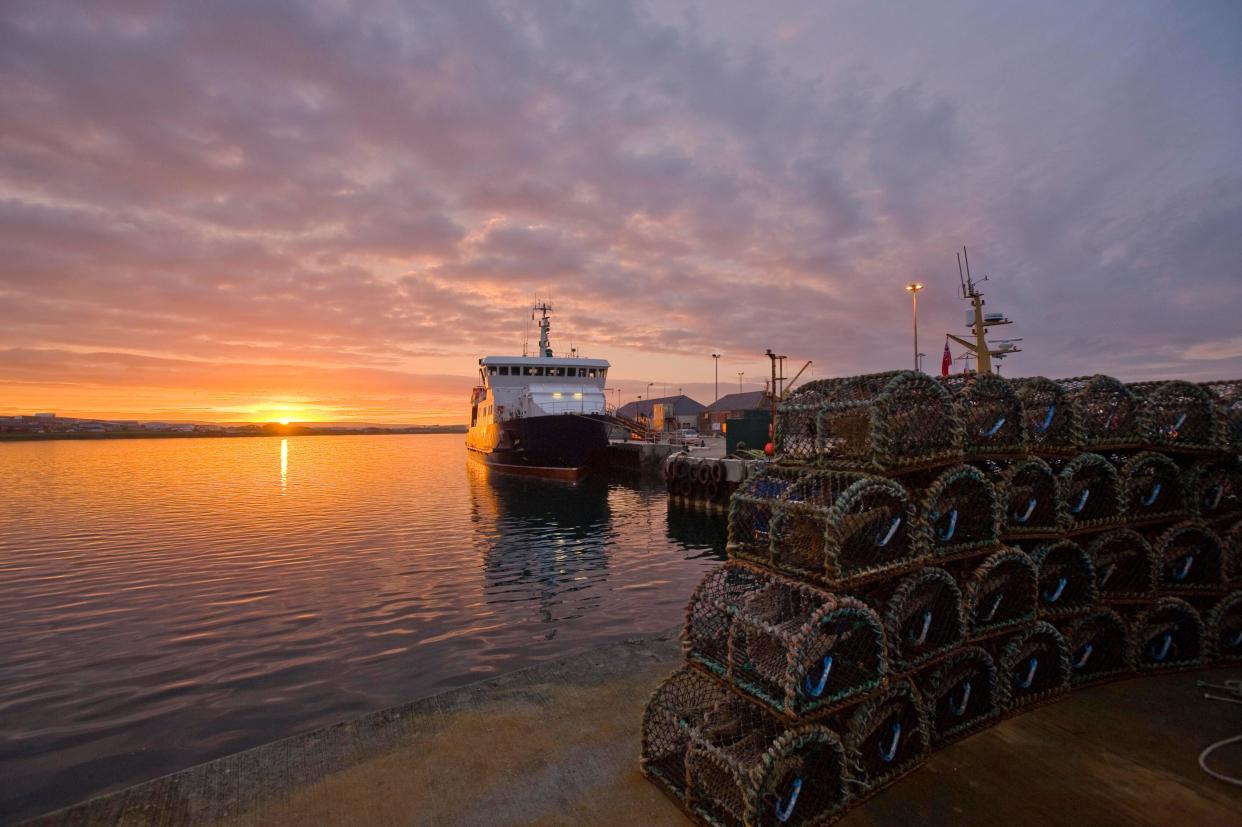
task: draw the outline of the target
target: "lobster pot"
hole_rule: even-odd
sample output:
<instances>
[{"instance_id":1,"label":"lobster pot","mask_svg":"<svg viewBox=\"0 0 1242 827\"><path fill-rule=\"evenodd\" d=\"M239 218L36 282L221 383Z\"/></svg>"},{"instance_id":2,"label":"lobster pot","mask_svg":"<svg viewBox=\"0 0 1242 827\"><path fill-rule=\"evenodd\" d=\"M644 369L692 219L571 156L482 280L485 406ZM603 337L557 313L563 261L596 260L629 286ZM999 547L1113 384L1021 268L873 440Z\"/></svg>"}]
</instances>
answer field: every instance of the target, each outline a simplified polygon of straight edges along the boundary
<instances>
[{"instance_id":1,"label":"lobster pot","mask_svg":"<svg viewBox=\"0 0 1242 827\"><path fill-rule=\"evenodd\" d=\"M998 704L1003 711L1012 711L1026 705L1055 697L1067 690L1070 668L1068 653L1064 639L1055 627L1044 621L1034 621L1006 641L998 657Z\"/></svg>"},{"instance_id":2,"label":"lobster pot","mask_svg":"<svg viewBox=\"0 0 1242 827\"><path fill-rule=\"evenodd\" d=\"M1148 610L1138 616L1132 627L1131 646L1137 669L1145 671L1201 665L1205 658L1206 631L1199 614L1185 601L1175 598L1161 598Z\"/></svg>"},{"instance_id":3,"label":"lobster pot","mask_svg":"<svg viewBox=\"0 0 1242 827\"><path fill-rule=\"evenodd\" d=\"M1037 610L1037 566L1027 554L1013 549L1001 549L989 556L966 577L963 593L964 612L971 638L984 635L1033 620Z\"/></svg>"},{"instance_id":4,"label":"lobster pot","mask_svg":"<svg viewBox=\"0 0 1242 827\"><path fill-rule=\"evenodd\" d=\"M690 660L701 664L711 671L722 676L727 674L729 661L728 648L734 613L747 598L762 591L773 583L775 578L772 574L735 561L730 561L709 572L699 584L688 603L686 621L682 636L683 645Z\"/></svg>"},{"instance_id":5,"label":"lobster pot","mask_svg":"<svg viewBox=\"0 0 1242 827\"><path fill-rule=\"evenodd\" d=\"M1208 625L1211 653L1216 660L1233 662L1242 660L1242 591L1234 591L1220 601L1213 609L1209 616Z\"/></svg>"},{"instance_id":6,"label":"lobster pot","mask_svg":"<svg viewBox=\"0 0 1242 827\"><path fill-rule=\"evenodd\" d=\"M1153 595L1156 587L1158 566L1155 551L1146 539L1132 529L1115 529L1096 536L1086 549L1095 573L1097 591L1102 599L1123 600L1148 599Z\"/></svg>"},{"instance_id":7,"label":"lobster pot","mask_svg":"<svg viewBox=\"0 0 1242 827\"><path fill-rule=\"evenodd\" d=\"M1137 447L1140 443L1137 401L1132 391L1117 379L1103 375L1058 380L1071 400L1079 427L1081 449L1098 450Z\"/></svg>"},{"instance_id":8,"label":"lobster pot","mask_svg":"<svg viewBox=\"0 0 1242 827\"><path fill-rule=\"evenodd\" d=\"M667 678L656 690L645 708L642 724L642 740L640 765L644 773L678 799L684 799L686 790L685 756L690 736L690 725L701 720L709 710L729 699L729 692L717 682L693 668L683 667Z\"/></svg>"},{"instance_id":9,"label":"lobster pot","mask_svg":"<svg viewBox=\"0 0 1242 827\"><path fill-rule=\"evenodd\" d=\"M1184 485L1191 514L1208 521L1229 521L1242 515L1242 464L1235 456L1201 460L1193 465L1185 474Z\"/></svg>"},{"instance_id":10,"label":"lobster pot","mask_svg":"<svg viewBox=\"0 0 1242 827\"><path fill-rule=\"evenodd\" d=\"M917 678L928 715L931 741L933 745L939 745L991 722L999 713L997 702L997 669L991 656L983 648L971 646L959 650L925 669Z\"/></svg>"},{"instance_id":11,"label":"lobster pot","mask_svg":"<svg viewBox=\"0 0 1242 827\"><path fill-rule=\"evenodd\" d=\"M1139 409L1137 420L1138 433L1144 445L1157 450L1205 452L1217 450L1221 446L1223 427L1212 392L1202 386L1179 380L1163 382L1144 382L1127 385L1138 401Z\"/></svg>"},{"instance_id":12,"label":"lobster pot","mask_svg":"<svg viewBox=\"0 0 1242 827\"><path fill-rule=\"evenodd\" d=\"M886 478L833 471L816 471L803 476L788 489L782 501L777 504L771 524L770 566L795 576L819 580L831 587L843 586L856 579L911 565L924 557L926 544L915 518L915 508L901 485Z\"/></svg>"},{"instance_id":13,"label":"lobster pot","mask_svg":"<svg viewBox=\"0 0 1242 827\"><path fill-rule=\"evenodd\" d=\"M922 373L903 371L868 375L830 381L825 387L825 401L818 411L816 422L816 462L825 467L849 470L892 472L958 462L962 457L962 427L954 412L951 396L938 383Z\"/></svg>"},{"instance_id":14,"label":"lobster pot","mask_svg":"<svg viewBox=\"0 0 1242 827\"><path fill-rule=\"evenodd\" d=\"M1057 476L1065 511L1066 530L1073 531L1112 526L1121 521L1123 515L1119 477L1115 467L1102 456L1092 453L1083 453L1062 464Z\"/></svg>"},{"instance_id":15,"label":"lobster pot","mask_svg":"<svg viewBox=\"0 0 1242 827\"><path fill-rule=\"evenodd\" d=\"M824 379L806 383L793 391L779 404L775 430L775 454L784 464L806 464L814 462L817 456L817 422L820 409L826 402L837 379Z\"/></svg>"},{"instance_id":16,"label":"lobster pot","mask_svg":"<svg viewBox=\"0 0 1242 827\"><path fill-rule=\"evenodd\" d=\"M1187 520L1168 529L1155 541L1156 555L1159 566L1159 588L1173 590L1224 589L1223 553L1220 538L1202 523Z\"/></svg>"},{"instance_id":17,"label":"lobster pot","mask_svg":"<svg viewBox=\"0 0 1242 827\"><path fill-rule=\"evenodd\" d=\"M744 700L733 697L711 709L691 727L685 761L687 784L687 805L692 812L710 824L734 827L789 824L798 825L822 823L845 806L847 796L844 747L835 733L823 726L806 725L789 728Z\"/></svg>"},{"instance_id":18,"label":"lobster pot","mask_svg":"<svg viewBox=\"0 0 1242 827\"><path fill-rule=\"evenodd\" d=\"M733 685L778 712L795 718L842 702L878 687L888 670L884 634L879 616L858 599L823 592L779 577L762 590L746 596L738 606L731 629L728 678Z\"/></svg>"},{"instance_id":19,"label":"lobster pot","mask_svg":"<svg viewBox=\"0 0 1242 827\"><path fill-rule=\"evenodd\" d=\"M803 476L797 469L769 466L758 473L748 478L739 487L730 500L728 531L728 550L730 555L768 563L770 556L770 541L771 523L776 504L784 499L788 489Z\"/></svg>"},{"instance_id":20,"label":"lobster pot","mask_svg":"<svg viewBox=\"0 0 1242 827\"><path fill-rule=\"evenodd\" d=\"M1234 453L1242 453L1242 380L1207 382L1201 386L1213 394L1222 430L1221 437L1223 446Z\"/></svg>"},{"instance_id":21,"label":"lobster pot","mask_svg":"<svg viewBox=\"0 0 1242 827\"><path fill-rule=\"evenodd\" d=\"M858 707L845 725L844 741L855 780L861 783L864 792L874 790L915 768L924 761L929 751L930 735L925 707L917 691L909 681L902 681Z\"/></svg>"},{"instance_id":22,"label":"lobster pot","mask_svg":"<svg viewBox=\"0 0 1242 827\"><path fill-rule=\"evenodd\" d=\"M1053 543L1042 544L1031 551L1031 558L1036 563L1038 571L1037 593L1038 597L1038 616L1043 617L1063 616L1078 613L1090 608L1097 601L1096 575L1089 556L1079 544L1066 540Z\"/></svg>"},{"instance_id":23,"label":"lobster pot","mask_svg":"<svg viewBox=\"0 0 1242 827\"><path fill-rule=\"evenodd\" d=\"M1185 499L1182 488L1182 473L1176 464L1166 456L1152 452L1143 452L1115 463L1119 468L1119 484L1124 512L1129 522L1145 522L1164 519L1178 519L1187 516Z\"/></svg>"},{"instance_id":24,"label":"lobster pot","mask_svg":"<svg viewBox=\"0 0 1242 827\"><path fill-rule=\"evenodd\" d=\"M960 464L942 472L918 492L918 505L919 517L933 557L947 557L995 546L999 542L1000 506L995 489L978 468Z\"/></svg>"},{"instance_id":25,"label":"lobster pot","mask_svg":"<svg viewBox=\"0 0 1242 827\"><path fill-rule=\"evenodd\" d=\"M883 620L892 668L896 671L907 671L935 656L961 644L965 637L965 626L960 589L951 575L941 568L928 567L904 576L883 602Z\"/></svg>"},{"instance_id":26,"label":"lobster pot","mask_svg":"<svg viewBox=\"0 0 1242 827\"><path fill-rule=\"evenodd\" d=\"M1113 677L1133 671L1128 632L1124 622L1116 612L1106 608L1097 608L1087 615L1072 621L1063 627L1063 634L1069 654L1071 671L1070 682L1075 686Z\"/></svg>"},{"instance_id":27,"label":"lobster pot","mask_svg":"<svg viewBox=\"0 0 1242 827\"><path fill-rule=\"evenodd\" d=\"M996 488L1001 514L1000 535L1007 538L1021 538L1054 536L1060 532L1064 519L1064 510L1055 476L1050 466L1042 460L1034 457L1006 464L989 461L982 466Z\"/></svg>"},{"instance_id":28,"label":"lobster pot","mask_svg":"<svg viewBox=\"0 0 1242 827\"><path fill-rule=\"evenodd\" d=\"M1042 377L1009 380L1015 389L1023 411L1028 448L1031 453L1045 455L1061 455L1077 453L1082 440L1073 403L1062 384Z\"/></svg>"},{"instance_id":29,"label":"lobster pot","mask_svg":"<svg viewBox=\"0 0 1242 827\"><path fill-rule=\"evenodd\" d=\"M1009 382L997 375L988 373L955 374L938 380L952 394L956 411L962 425L965 453L969 456L988 456L1021 454L1027 451L1026 429L1021 402Z\"/></svg>"}]
</instances>

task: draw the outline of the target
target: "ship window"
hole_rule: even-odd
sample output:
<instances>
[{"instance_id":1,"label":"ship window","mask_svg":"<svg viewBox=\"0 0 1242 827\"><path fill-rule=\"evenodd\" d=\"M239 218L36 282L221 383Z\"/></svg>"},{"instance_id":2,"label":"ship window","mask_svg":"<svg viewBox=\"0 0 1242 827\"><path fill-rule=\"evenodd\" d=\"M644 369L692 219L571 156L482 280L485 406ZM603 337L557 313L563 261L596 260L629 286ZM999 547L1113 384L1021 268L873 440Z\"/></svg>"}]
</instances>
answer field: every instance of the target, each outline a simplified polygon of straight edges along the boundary
<instances>
[{"instance_id":1,"label":"ship window","mask_svg":"<svg viewBox=\"0 0 1242 827\"><path fill-rule=\"evenodd\" d=\"M543 367L527 367L527 372L526 370L528 376L543 376Z\"/></svg>"},{"instance_id":2,"label":"ship window","mask_svg":"<svg viewBox=\"0 0 1242 827\"><path fill-rule=\"evenodd\" d=\"M497 374L497 370L496 366L488 366L488 374L492 375L496 375Z\"/></svg>"},{"instance_id":3,"label":"ship window","mask_svg":"<svg viewBox=\"0 0 1242 827\"><path fill-rule=\"evenodd\" d=\"M554 369L556 371L555 375L562 377L566 375L566 369L563 367L558 367Z\"/></svg>"},{"instance_id":4,"label":"ship window","mask_svg":"<svg viewBox=\"0 0 1242 827\"><path fill-rule=\"evenodd\" d=\"M499 375L505 376L509 375L509 366L501 366L499 369Z\"/></svg>"},{"instance_id":5,"label":"ship window","mask_svg":"<svg viewBox=\"0 0 1242 827\"><path fill-rule=\"evenodd\" d=\"M587 375L591 378L595 378L597 374L597 373L596 369L592 368L588 370L588 374Z\"/></svg>"},{"instance_id":6,"label":"ship window","mask_svg":"<svg viewBox=\"0 0 1242 827\"><path fill-rule=\"evenodd\" d=\"M577 368L577 375L580 377L586 377L587 373L585 368Z\"/></svg>"}]
</instances>

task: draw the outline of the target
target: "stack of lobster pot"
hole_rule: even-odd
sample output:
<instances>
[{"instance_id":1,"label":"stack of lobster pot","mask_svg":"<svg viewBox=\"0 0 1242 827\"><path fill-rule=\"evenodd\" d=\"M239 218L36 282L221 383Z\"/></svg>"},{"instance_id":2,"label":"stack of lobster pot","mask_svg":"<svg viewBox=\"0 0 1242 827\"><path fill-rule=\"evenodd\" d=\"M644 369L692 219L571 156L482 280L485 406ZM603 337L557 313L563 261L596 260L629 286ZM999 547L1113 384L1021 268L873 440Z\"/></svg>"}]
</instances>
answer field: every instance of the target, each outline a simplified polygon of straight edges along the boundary
<instances>
[{"instance_id":1,"label":"stack of lobster pot","mask_svg":"<svg viewBox=\"0 0 1242 827\"><path fill-rule=\"evenodd\" d=\"M686 663L657 689L644 714L641 763L644 773L702 824L824 824L920 765L935 748L1083 685L1146 671L1193 667L1242 655L1242 382L1126 384L1104 376L1057 381L974 374L937 380L916 372L895 372L808 383L787 396L778 410L775 462L745 480L729 500L729 560L704 579L689 601L683 638Z\"/></svg>"}]
</instances>

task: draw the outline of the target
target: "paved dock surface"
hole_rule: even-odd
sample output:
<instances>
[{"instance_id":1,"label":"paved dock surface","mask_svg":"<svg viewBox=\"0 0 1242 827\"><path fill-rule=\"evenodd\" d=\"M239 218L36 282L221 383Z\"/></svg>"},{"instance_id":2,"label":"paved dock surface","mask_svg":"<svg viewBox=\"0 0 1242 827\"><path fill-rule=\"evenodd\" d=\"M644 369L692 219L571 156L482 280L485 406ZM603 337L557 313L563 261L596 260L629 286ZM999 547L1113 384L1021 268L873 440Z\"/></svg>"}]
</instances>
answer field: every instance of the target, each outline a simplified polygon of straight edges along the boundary
<instances>
[{"instance_id":1,"label":"paved dock surface","mask_svg":"<svg viewBox=\"0 0 1242 827\"><path fill-rule=\"evenodd\" d=\"M685 825L685 817L637 769L642 709L660 679L679 665L681 652L671 632L542 665L234 755L45 816L39 825L474 825ZM1207 744L1242 732L1242 705L1204 700L1195 681L1242 677L1242 667L1141 678L1079 691L1059 703L1018 716L934 754L926 766L848 814L840 823L846 827L887 824L984 825L1242 825L1242 791L1201 773L1196 756ZM1215 769L1242 776L1242 749L1230 747L1214 756Z\"/></svg>"}]
</instances>

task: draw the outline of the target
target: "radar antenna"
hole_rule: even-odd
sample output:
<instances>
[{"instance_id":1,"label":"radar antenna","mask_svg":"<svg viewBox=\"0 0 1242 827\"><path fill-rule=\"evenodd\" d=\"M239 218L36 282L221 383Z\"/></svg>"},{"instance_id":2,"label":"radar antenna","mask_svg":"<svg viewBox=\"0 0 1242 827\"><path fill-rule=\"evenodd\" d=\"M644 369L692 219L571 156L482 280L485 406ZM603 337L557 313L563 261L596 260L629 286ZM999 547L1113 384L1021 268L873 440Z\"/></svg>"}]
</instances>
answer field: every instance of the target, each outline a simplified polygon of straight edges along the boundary
<instances>
[{"instance_id":1,"label":"radar antenna","mask_svg":"<svg viewBox=\"0 0 1242 827\"><path fill-rule=\"evenodd\" d=\"M1015 344L1020 338L1001 340L997 349L992 349L986 340L988 327L1013 323L1002 313L985 313L983 309L985 303L982 292L973 280L969 264L967 249L963 246L961 253L957 255L961 288L961 297L971 303L967 325L974 337L973 342L950 333L948 337L966 348L971 355L966 359L977 359L979 373L993 373L992 359L1002 360L1005 356L1022 351ZM989 280L986 274L982 281ZM966 268L963 273L963 260Z\"/></svg>"},{"instance_id":2,"label":"radar antenna","mask_svg":"<svg viewBox=\"0 0 1242 827\"><path fill-rule=\"evenodd\" d=\"M542 314L538 319L540 333L539 348L539 356L550 359L553 355L549 340L550 322L549 313L553 312L553 306L548 302L537 302L532 309L532 319L536 318L535 313Z\"/></svg>"}]
</instances>

